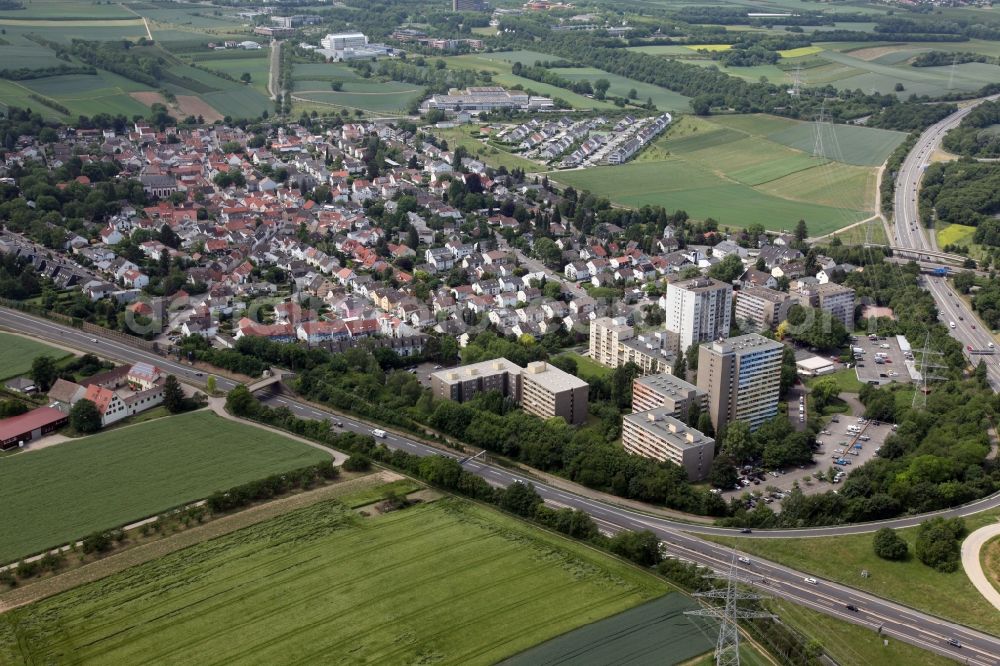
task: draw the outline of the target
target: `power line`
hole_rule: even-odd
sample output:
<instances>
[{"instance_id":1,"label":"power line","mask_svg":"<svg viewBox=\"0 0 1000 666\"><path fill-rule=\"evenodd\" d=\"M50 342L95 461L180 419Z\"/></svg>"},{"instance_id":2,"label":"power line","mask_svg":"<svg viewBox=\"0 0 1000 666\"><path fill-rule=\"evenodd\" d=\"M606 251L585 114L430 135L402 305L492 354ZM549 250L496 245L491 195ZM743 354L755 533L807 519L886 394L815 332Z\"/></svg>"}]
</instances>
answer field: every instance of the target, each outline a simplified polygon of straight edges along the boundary
<instances>
[{"instance_id":1,"label":"power line","mask_svg":"<svg viewBox=\"0 0 1000 666\"><path fill-rule=\"evenodd\" d=\"M750 584L750 580L739 575L736 555L734 551L729 574L718 574L709 577L722 578L727 581L726 587L694 594L699 597L723 600L723 604L686 612L685 615L712 617L720 620L720 628L714 655L716 666L740 666L739 644L739 619L774 618L773 614L763 611L746 609L739 606L740 601L762 599L761 595L736 588L738 583Z\"/></svg>"},{"instance_id":2,"label":"power line","mask_svg":"<svg viewBox=\"0 0 1000 666\"><path fill-rule=\"evenodd\" d=\"M944 377L932 374L935 369L945 369L946 366L934 363L929 363L927 358L943 356L942 352L930 351L929 346L929 330L925 335L925 343L923 349L917 352L921 355L919 363L919 381L917 389L914 394L912 405L913 409L922 409L926 407L926 403L928 390L927 387L928 381L934 381L946 379Z\"/></svg>"}]
</instances>

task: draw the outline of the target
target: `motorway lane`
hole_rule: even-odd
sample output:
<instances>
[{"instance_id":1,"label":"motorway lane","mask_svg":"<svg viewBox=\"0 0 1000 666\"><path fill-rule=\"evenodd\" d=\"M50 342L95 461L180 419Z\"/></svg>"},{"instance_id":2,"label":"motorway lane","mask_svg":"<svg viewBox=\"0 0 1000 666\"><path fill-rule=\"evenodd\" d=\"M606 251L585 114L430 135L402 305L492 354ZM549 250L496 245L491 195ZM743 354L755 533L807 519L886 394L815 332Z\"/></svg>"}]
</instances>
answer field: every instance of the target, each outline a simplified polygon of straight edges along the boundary
<instances>
[{"instance_id":1,"label":"motorway lane","mask_svg":"<svg viewBox=\"0 0 1000 666\"><path fill-rule=\"evenodd\" d=\"M928 128L918 139L914 147L901 165L897 178L894 197L895 245L917 249L936 249L937 245L930 231L925 230L919 219L918 194L923 172L947 131L955 127L977 104L973 104L960 110ZM969 354L967 348L970 344L975 349L987 349L992 337L972 311L965 303L958 299L943 280L928 277L926 284L937 302L940 311L945 314L945 324L953 320L957 327L951 330L951 335L961 342L971 363L976 364L982 356ZM986 356L988 380L995 391L1000 391L1000 363L991 362L993 357ZM999 94L979 101L999 99ZM970 328L975 323L976 329Z\"/></svg>"},{"instance_id":2,"label":"motorway lane","mask_svg":"<svg viewBox=\"0 0 1000 666\"><path fill-rule=\"evenodd\" d=\"M956 656L984 666L1000 666L1000 649L1000 638L989 636L847 587L823 582L814 587L803 583L806 574L754 557L753 572L769 579L769 584L761 587L773 595L803 604L832 616L868 625L877 620L884 626L883 633L954 658L956 651L945 644L946 638L957 637L967 646ZM872 531L883 525L906 526L918 523L924 518L917 516L878 523L800 530L758 531L751 535L740 535L738 530L687 523L651 516L551 487L525 474L469 459L463 466L498 487L517 482L532 483L547 503L584 510L600 524L613 531L622 529L651 530L662 539L668 552L724 572L729 570L733 552L728 547L701 540L691 533L757 538L821 536ZM89 334L54 323L0 308L0 323L9 328L124 361L145 361L154 363L188 382L201 385L205 381L186 365L104 338L94 344ZM346 416L333 415L284 395L276 394L266 398L267 402L285 406L298 417L341 421L344 429L364 434L371 431L371 425ZM444 455L457 459L465 458L461 453L435 448L394 433L387 433L384 443L416 455ZM945 515L965 515L1000 505L999 494L967 506L938 513ZM217 387L226 391L236 384L220 376ZM844 608L849 602L861 607L863 612L856 615Z\"/></svg>"}]
</instances>

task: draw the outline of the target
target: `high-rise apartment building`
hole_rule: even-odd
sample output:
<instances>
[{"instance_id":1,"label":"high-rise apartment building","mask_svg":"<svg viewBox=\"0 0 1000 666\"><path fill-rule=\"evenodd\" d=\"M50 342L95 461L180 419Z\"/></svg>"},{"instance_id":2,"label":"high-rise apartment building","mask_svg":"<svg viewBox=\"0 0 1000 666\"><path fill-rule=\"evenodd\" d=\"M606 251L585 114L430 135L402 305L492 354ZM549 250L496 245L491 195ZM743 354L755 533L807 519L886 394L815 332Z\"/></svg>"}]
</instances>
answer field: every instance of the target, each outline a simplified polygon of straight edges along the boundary
<instances>
[{"instance_id":1,"label":"high-rise apartment building","mask_svg":"<svg viewBox=\"0 0 1000 666\"><path fill-rule=\"evenodd\" d=\"M789 307L794 302L791 296L787 293L766 287L752 285L743 288L735 293L735 317L737 326L747 326L752 327L742 330L764 330L772 328L786 318Z\"/></svg>"},{"instance_id":2,"label":"high-rise apartment building","mask_svg":"<svg viewBox=\"0 0 1000 666\"><path fill-rule=\"evenodd\" d=\"M732 285L707 277L699 277L691 279L668 283L666 295L661 299L665 312L665 326L667 330L678 333L680 349L683 353L693 344L728 336L730 330L733 292Z\"/></svg>"},{"instance_id":3,"label":"high-rise apartment building","mask_svg":"<svg viewBox=\"0 0 1000 666\"><path fill-rule=\"evenodd\" d=\"M603 317L593 320L590 325L589 354L591 359L600 364L609 367L618 367L619 347L621 342L631 339L634 334L633 328L625 323L625 318L615 318Z\"/></svg>"},{"instance_id":4,"label":"high-rise apartment building","mask_svg":"<svg viewBox=\"0 0 1000 666\"><path fill-rule=\"evenodd\" d=\"M669 408L663 407L643 412L627 415L623 418L622 435L623 448L630 453L663 461L673 462L684 468L690 480L704 479L708 474L714 455L715 444L714 440L670 415Z\"/></svg>"},{"instance_id":5,"label":"high-rise apartment building","mask_svg":"<svg viewBox=\"0 0 1000 666\"><path fill-rule=\"evenodd\" d=\"M748 334L701 345L699 349L697 386L708 394L708 410L716 432L731 421L746 421L753 430L766 420L777 415L779 398L783 344L756 334Z\"/></svg>"}]
</instances>

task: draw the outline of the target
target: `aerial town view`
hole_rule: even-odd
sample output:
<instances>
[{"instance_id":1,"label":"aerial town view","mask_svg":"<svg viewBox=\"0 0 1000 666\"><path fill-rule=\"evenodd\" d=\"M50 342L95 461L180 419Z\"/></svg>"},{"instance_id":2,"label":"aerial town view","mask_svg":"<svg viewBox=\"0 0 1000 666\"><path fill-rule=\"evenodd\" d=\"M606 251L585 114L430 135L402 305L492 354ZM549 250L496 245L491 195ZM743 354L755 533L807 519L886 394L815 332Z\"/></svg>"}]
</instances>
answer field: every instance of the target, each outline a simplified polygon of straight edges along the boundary
<instances>
[{"instance_id":1,"label":"aerial town view","mask_svg":"<svg viewBox=\"0 0 1000 666\"><path fill-rule=\"evenodd\" d=\"M1000 666L1000 7L977 0L0 0L0 665L417 664L492 665Z\"/></svg>"}]
</instances>

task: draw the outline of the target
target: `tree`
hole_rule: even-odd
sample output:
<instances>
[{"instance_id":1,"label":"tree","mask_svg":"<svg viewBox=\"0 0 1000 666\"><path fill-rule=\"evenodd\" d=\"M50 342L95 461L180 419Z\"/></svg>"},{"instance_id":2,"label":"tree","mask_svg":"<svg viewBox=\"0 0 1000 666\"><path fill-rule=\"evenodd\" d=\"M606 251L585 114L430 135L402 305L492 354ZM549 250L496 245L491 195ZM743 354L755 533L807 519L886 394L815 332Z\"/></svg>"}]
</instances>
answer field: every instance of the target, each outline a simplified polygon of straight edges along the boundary
<instances>
[{"instance_id":1,"label":"tree","mask_svg":"<svg viewBox=\"0 0 1000 666\"><path fill-rule=\"evenodd\" d=\"M678 354L673 365L672 370L673 375L682 379L686 379L687 369L686 358L684 354Z\"/></svg>"},{"instance_id":2,"label":"tree","mask_svg":"<svg viewBox=\"0 0 1000 666\"><path fill-rule=\"evenodd\" d=\"M656 566L662 559L662 554L660 550L658 537L648 529L640 532L628 531L620 532L611 538L608 545L610 551L643 566Z\"/></svg>"},{"instance_id":3,"label":"tree","mask_svg":"<svg viewBox=\"0 0 1000 666\"><path fill-rule=\"evenodd\" d=\"M744 273L745 268L739 256L734 253L726 255L720 262L714 265L709 269L708 274L711 277L724 282L730 283Z\"/></svg>"},{"instance_id":4,"label":"tree","mask_svg":"<svg viewBox=\"0 0 1000 666\"><path fill-rule=\"evenodd\" d=\"M206 389L209 394L213 396L216 391L217 385L216 377L213 375L209 375L206 384Z\"/></svg>"},{"instance_id":5,"label":"tree","mask_svg":"<svg viewBox=\"0 0 1000 666\"><path fill-rule=\"evenodd\" d=\"M240 81L241 81L245 83L250 83L252 79L251 74L247 72L245 72L240 75Z\"/></svg>"},{"instance_id":6,"label":"tree","mask_svg":"<svg viewBox=\"0 0 1000 666\"><path fill-rule=\"evenodd\" d=\"M754 458L758 449L754 442L750 429L749 424L744 421L735 421L728 424L723 443L722 450L728 455L738 462L742 462Z\"/></svg>"},{"instance_id":7,"label":"tree","mask_svg":"<svg viewBox=\"0 0 1000 666\"><path fill-rule=\"evenodd\" d=\"M610 87L610 82L607 80L602 78L597 80L593 83L594 94L595 98L602 100L605 99L607 92Z\"/></svg>"},{"instance_id":8,"label":"tree","mask_svg":"<svg viewBox=\"0 0 1000 666\"><path fill-rule=\"evenodd\" d=\"M542 503L542 499L535 490L533 485L519 482L515 482L505 489L500 499L500 505L503 509L522 516L530 516L534 515L536 507Z\"/></svg>"},{"instance_id":9,"label":"tree","mask_svg":"<svg viewBox=\"0 0 1000 666\"><path fill-rule=\"evenodd\" d=\"M709 470L709 480L712 486L717 488L730 489L734 487L737 483L738 476L736 467L732 458L725 454L715 457Z\"/></svg>"},{"instance_id":10,"label":"tree","mask_svg":"<svg viewBox=\"0 0 1000 666\"><path fill-rule=\"evenodd\" d=\"M695 343L688 348L686 352L686 360L688 369L693 372L698 370L699 345Z\"/></svg>"},{"instance_id":11,"label":"tree","mask_svg":"<svg viewBox=\"0 0 1000 666\"><path fill-rule=\"evenodd\" d=\"M795 233L795 237L799 244L803 244L808 237L808 229L805 220L800 219L796 224Z\"/></svg>"},{"instance_id":12,"label":"tree","mask_svg":"<svg viewBox=\"0 0 1000 666\"><path fill-rule=\"evenodd\" d=\"M883 559L894 561L901 561L906 559L908 555L908 543L891 528L886 527L878 530L873 539L873 548L876 555Z\"/></svg>"},{"instance_id":13,"label":"tree","mask_svg":"<svg viewBox=\"0 0 1000 666\"><path fill-rule=\"evenodd\" d=\"M816 410L822 411L839 393L839 386L835 380L831 378L824 378L816 381L812 388L811 394L813 405Z\"/></svg>"},{"instance_id":14,"label":"tree","mask_svg":"<svg viewBox=\"0 0 1000 666\"><path fill-rule=\"evenodd\" d=\"M57 372L54 360L50 356L44 355L35 358L32 363L30 375L39 391L43 392L47 392L57 378Z\"/></svg>"},{"instance_id":15,"label":"tree","mask_svg":"<svg viewBox=\"0 0 1000 666\"><path fill-rule=\"evenodd\" d=\"M175 414L184 411L187 405L185 399L181 386L175 375L171 374L165 378L163 393L163 404L170 413Z\"/></svg>"},{"instance_id":16,"label":"tree","mask_svg":"<svg viewBox=\"0 0 1000 666\"><path fill-rule=\"evenodd\" d=\"M960 519L948 519L937 517L923 523L919 526L915 549L916 555L921 562L942 572L952 572L958 569L960 557L960 539L965 533L964 521Z\"/></svg>"},{"instance_id":17,"label":"tree","mask_svg":"<svg viewBox=\"0 0 1000 666\"><path fill-rule=\"evenodd\" d=\"M628 92L628 98L634 100L638 98L638 94L636 89L635 88L631 88Z\"/></svg>"},{"instance_id":18,"label":"tree","mask_svg":"<svg viewBox=\"0 0 1000 666\"><path fill-rule=\"evenodd\" d=\"M81 399L74 405L70 411L69 420L72 427L79 432L84 433L90 433L95 432L101 428L101 416L95 403L87 399Z\"/></svg>"}]
</instances>

